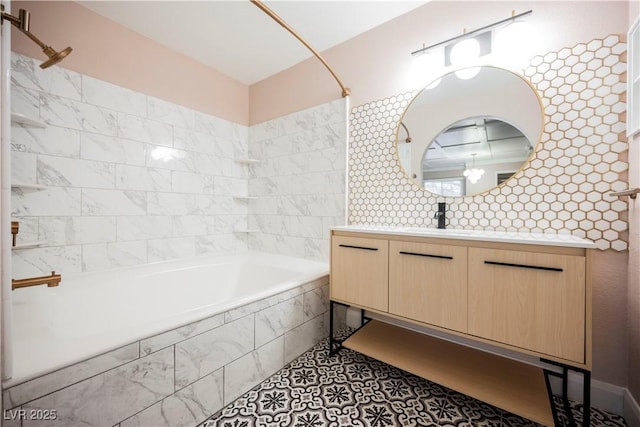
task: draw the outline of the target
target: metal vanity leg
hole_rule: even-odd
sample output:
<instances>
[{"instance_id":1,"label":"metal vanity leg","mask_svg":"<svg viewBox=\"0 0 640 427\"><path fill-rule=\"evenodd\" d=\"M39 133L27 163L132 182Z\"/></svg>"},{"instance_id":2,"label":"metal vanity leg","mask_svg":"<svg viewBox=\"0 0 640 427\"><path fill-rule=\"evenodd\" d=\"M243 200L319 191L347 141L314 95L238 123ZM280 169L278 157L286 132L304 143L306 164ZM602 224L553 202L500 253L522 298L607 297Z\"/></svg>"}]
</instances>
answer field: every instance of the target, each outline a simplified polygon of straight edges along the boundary
<instances>
[{"instance_id":1,"label":"metal vanity leg","mask_svg":"<svg viewBox=\"0 0 640 427\"><path fill-rule=\"evenodd\" d=\"M334 353L334 349L333 351L334 345L334 302L330 300L330 316L329 347L329 354L331 357Z\"/></svg>"},{"instance_id":2,"label":"metal vanity leg","mask_svg":"<svg viewBox=\"0 0 640 427\"><path fill-rule=\"evenodd\" d=\"M576 425L571 407L568 396L568 370L567 366L559 365L562 369L561 380L562 378L562 397L564 409L570 422L571 427Z\"/></svg>"},{"instance_id":3,"label":"metal vanity leg","mask_svg":"<svg viewBox=\"0 0 640 427\"><path fill-rule=\"evenodd\" d=\"M591 372L580 368L574 367L557 362L544 359L539 359L543 362L553 365L562 369L561 373L544 369L546 382L553 411L553 415L556 423L558 423L558 419L552 392L548 378L549 375L555 376L561 378L562 384L562 398L564 407L571 427L576 425L570 405L568 397L568 371L570 370L581 373L583 377L583 427L590 427L591 407Z\"/></svg>"},{"instance_id":4,"label":"metal vanity leg","mask_svg":"<svg viewBox=\"0 0 640 427\"><path fill-rule=\"evenodd\" d=\"M330 328L329 335L330 333L329 342L329 356L335 355L342 347L342 343L345 339L336 339L334 336L335 330L334 332L335 327L334 322L334 308L336 304L342 306L349 307L348 305L330 300Z\"/></svg>"},{"instance_id":5,"label":"metal vanity leg","mask_svg":"<svg viewBox=\"0 0 640 427\"><path fill-rule=\"evenodd\" d=\"M590 426L591 406L591 372L584 370L583 373L583 399L584 403L583 408L583 426L588 427Z\"/></svg>"},{"instance_id":6,"label":"metal vanity leg","mask_svg":"<svg viewBox=\"0 0 640 427\"><path fill-rule=\"evenodd\" d=\"M564 400L568 400L568 369L565 367L563 367L562 378L562 396Z\"/></svg>"},{"instance_id":7,"label":"metal vanity leg","mask_svg":"<svg viewBox=\"0 0 640 427\"><path fill-rule=\"evenodd\" d=\"M341 338L334 338L334 305L339 305L348 308L352 306L343 303L330 300L330 324L329 351L329 356L332 356L336 354L343 348L342 343L352 335L359 331L364 325L368 323L371 319L364 315L364 310L361 309L361 323L359 327L346 336Z\"/></svg>"},{"instance_id":8,"label":"metal vanity leg","mask_svg":"<svg viewBox=\"0 0 640 427\"><path fill-rule=\"evenodd\" d=\"M552 412L554 423L558 424L557 423L559 419L556 406L554 401L553 394L550 381L550 376L558 376L555 372L545 369L543 370L547 391L548 395Z\"/></svg>"}]
</instances>

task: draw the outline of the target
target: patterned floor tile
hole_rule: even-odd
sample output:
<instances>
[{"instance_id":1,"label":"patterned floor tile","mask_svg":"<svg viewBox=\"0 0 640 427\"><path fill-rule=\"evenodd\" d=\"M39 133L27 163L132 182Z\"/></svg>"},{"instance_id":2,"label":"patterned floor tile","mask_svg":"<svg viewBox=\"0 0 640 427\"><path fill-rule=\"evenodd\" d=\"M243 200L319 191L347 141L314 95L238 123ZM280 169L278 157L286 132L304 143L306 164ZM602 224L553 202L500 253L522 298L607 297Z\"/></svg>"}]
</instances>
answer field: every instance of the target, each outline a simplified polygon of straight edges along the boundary
<instances>
[{"instance_id":1,"label":"patterned floor tile","mask_svg":"<svg viewBox=\"0 0 640 427\"><path fill-rule=\"evenodd\" d=\"M361 354L345 349L330 357L326 339L268 379L227 406L204 422L201 427L385 427L434 426L459 427L537 427L537 424L472 398L448 389ZM591 426L626 427L622 417L593 409ZM572 404L572 412L577 422L581 421L581 405ZM562 419L567 420L559 399L557 403Z\"/></svg>"}]
</instances>

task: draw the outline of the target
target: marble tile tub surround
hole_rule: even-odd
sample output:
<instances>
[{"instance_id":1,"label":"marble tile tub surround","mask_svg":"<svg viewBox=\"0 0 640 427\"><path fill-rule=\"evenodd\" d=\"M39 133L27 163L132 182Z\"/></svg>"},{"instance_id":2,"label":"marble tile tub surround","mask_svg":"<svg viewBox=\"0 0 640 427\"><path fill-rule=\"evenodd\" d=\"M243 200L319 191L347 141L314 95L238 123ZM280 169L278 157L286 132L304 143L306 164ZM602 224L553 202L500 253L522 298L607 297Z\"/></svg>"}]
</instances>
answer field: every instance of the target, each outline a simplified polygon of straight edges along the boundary
<instances>
[{"instance_id":1,"label":"marble tile tub surround","mask_svg":"<svg viewBox=\"0 0 640 427\"><path fill-rule=\"evenodd\" d=\"M14 123L12 127L12 182L44 185L45 189L14 188L12 192L12 217L20 222L19 244L44 241L38 248L13 250L13 276L26 277L53 271L64 272L92 271L218 252L246 250L246 236L232 232L236 228L246 228L248 204L233 197L248 194L248 167L234 160L247 157L248 135L247 127L120 87L59 67L41 70L38 61L12 52L12 111L47 123L44 129Z\"/></svg>"},{"instance_id":2,"label":"marble tile tub surround","mask_svg":"<svg viewBox=\"0 0 640 427\"><path fill-rule=\"evenodd\" d=\"M250 166L249 193L257 198L249 201L249 226L261 231L249 236L249 249L324 261L329 260L329 226L344 225L346 220L346 176L347 119L348 99L339 99L325 104L252 126L249 131L249 157L260 159L260 163Z\"/></svg>"},{"instance_id":3,"label":"marble tile tub surround","mask_svg":"<svg viewBox=\"0 0 640 427\"><path fill-rule=\"evenodd\" d=\"M249 128L57 67L41 71L36 60L12 53L12 110L47 123L44 129L15 124L12 128L12 173L14 182L44 184L45 190L17 188L12 191L12 216L21 222L18 243L43 242L39 247L14 251L14 276L19 277L58 272L92 271L224 251L252 249L328 261L328 226L345 224L345 164L347 121L347 100L342 99L253 126ZM251 157L262 161L255 165L238 164L234 159ZM257 229L262 232L250 236L233 230ZM258 199L242 199L249 194Z\"/></svg>"},{"instance_id":4,"label":"marble tile tub surround","mask_svg":"<svg viewBox=\"0 0 640 427\"><path fill-rule=\"evenodd\" d=\"M450 228L571 234L594 241L598 249L627 250L627 200L608 196L610 191L620 191L627 188L627 141L625 136L626 44L619 35L611 35L532 58L524 74L540 94L545 111L546 123L541 141L529 164L505 185L480 195L461 198L446 198L434 195L416 186L403 172L395 152L396 125L414 93L408 93L354 107L351 112L350 131L348 201L349 205L348 220L349 224L367 224L435 227L434 212L438 202L446 201L449 211L448 218Z\"/></svg>"},{"instance_id":5,"label":"marble tile tub surround","mask_svg":"<svg viewBox=\"0 0 640 427\"><path fill-rule=\"evenodd\" d=\"M16 413L20 409L55 410L56 420L24 420L22 426L114 425L129 426L195 426L286 365L327 335L328 325L328 276L282 293L125 346L121 348L60 370L8 388L3 391L4 413Z\"/></svg>"}]
</instances>

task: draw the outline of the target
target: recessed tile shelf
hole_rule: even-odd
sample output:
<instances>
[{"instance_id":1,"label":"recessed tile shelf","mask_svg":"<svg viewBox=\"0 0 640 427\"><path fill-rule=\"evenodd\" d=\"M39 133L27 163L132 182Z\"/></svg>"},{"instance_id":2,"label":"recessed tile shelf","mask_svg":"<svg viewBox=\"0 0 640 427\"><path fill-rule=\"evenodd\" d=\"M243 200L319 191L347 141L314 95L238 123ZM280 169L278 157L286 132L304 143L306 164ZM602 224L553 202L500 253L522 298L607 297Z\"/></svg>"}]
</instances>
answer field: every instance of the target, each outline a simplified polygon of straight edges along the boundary
<instances>
[{"instance_id":1,"label":"recessed tile shelf","mask_svg":"<svg viewBox=\"0 0 640 427\"><path fill-rule=\"evenodd\" d=\"M12 182L14 183L11 183L11 188L20 188L27 189L40 190L48 188L48 187L43 185L31 183L16 182Z\"/></svg>"},{"instance_id":2,"label":"recessed tile shelf","mask_svg":"<svg viewBox=\"0 0 640 427\"><path fill-rule=\"evenodd\" d=\"M44 245L48 242L46 241L35 241L31 242L27 242L20 244L18 244L12 247L12 250L18 250L34 248L39 247Z\"/></svg>"},{"instance_id":3,"label":"recessed tile shelf","mask_svg":"<svg viewBox=\"0 0 640 427\"><path fill-rule=\"evenodd\" d=\"M47 124L43 122L33 118L31 118L20 113L11 113L11 122L16 123L22 124L28 126L40 128L46 128Z\"/></svg>"},{"instance_id":4,"label":"recessed tile shelf","mask_svg":"<svg viewBox=\"0 0 640 427\"><path fill-rule=\"evenodd\" d=\"M256 196L234 196L234 199L243 200L256 200L259 198Z\"/></svg>"},{"instance_id":5,"label":"recessed tile shelf","mask_svg":"<svg viewBox=\"0 0 640 427\"><path fill-rule=\"evenodd\" d=\"M238 158L240 159L235 159L235 162L238 163L248 165L260 163L260 160L256 159L248 158Z\"/></svg>"},{"instance_id":6,"label":"recessed tile shelf","mask_svg":"<svg viewBox=\"0 0 640 427\"><path fill-rule=\"evenodd\" d=\"M257 233L261 231L257 229L256 229L236 229L232 231L235 233Z\"/></svg>"}]
</instances>

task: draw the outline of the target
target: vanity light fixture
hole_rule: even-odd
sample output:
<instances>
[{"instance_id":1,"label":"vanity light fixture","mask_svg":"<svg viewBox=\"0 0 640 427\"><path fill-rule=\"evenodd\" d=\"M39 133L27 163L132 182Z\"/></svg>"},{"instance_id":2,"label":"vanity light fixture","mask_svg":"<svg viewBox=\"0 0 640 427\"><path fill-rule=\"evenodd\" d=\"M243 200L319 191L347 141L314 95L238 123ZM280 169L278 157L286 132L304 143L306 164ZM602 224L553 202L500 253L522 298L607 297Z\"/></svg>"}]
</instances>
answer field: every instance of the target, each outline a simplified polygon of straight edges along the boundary
<instances>
[{"instance_id":1,"label":"vanity light fixture","mask_svg":"<svg viewBox=\"0 0 640 427\"><path fill-rule=\"evenodd\" d=\"M522 48L521 42L527 42L532 37L528 33L523 36L520 30L524 30L524 22L518 19L532 14L532 10L527 11L516 15L514 10L511 17L493 23L471 31L464 30L462 34L438 43L423 47L410 53L417 59L424 55L432 55L444 47L444 63L439 64L441 68L452 66L457 68L464 67L478 63L478 59L494 52L504 58L514 55L528 55L530 50ZM493 39L493 29L508 24L501 30L506 32L502 37L495 36L498 43L494 50L492 45ZM457 75L463 79L473 77L477 72L472 75ZM514 43L517 48L510 48ZM507 38L509 43L504 42ZM513 34L518 31L518 35Z\"/></svg>"},{"instance_id":2,"label":"vanity light fixture","mask_svg":"<svg viewBox=\"0 0 640 427\"><path fill-rule=\"evenodd\" d=\"M478 153L474 153L472 154L473 162L471 170L467 168L464 172L463 175L473 184L477 183L482 176L483 176L485 172L484 169L482 169L476 168L475 163L475 157Z\"/></svg>"}]
</instances>

